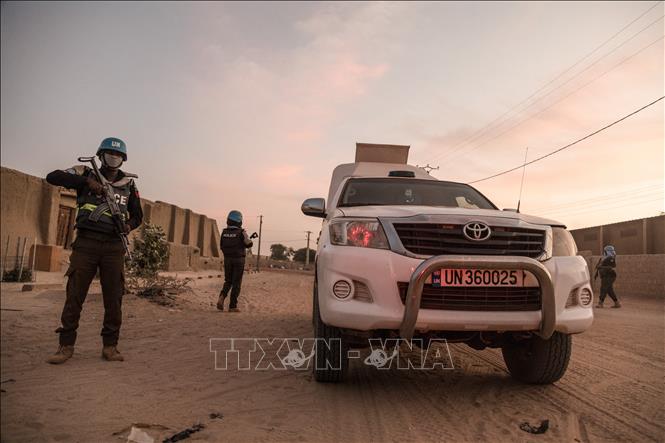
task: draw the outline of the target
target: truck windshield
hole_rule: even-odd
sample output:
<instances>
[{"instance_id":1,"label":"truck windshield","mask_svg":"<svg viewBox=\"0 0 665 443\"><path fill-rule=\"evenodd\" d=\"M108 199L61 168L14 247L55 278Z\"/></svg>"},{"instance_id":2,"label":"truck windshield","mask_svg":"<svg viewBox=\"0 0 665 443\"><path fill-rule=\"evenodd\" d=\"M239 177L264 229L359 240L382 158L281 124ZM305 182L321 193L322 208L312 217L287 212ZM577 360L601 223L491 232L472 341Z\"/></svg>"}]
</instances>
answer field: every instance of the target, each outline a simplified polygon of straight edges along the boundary
<instances>
[{"instance_id":1,"label":"truck windshield","mask_svg":"<svg viewBox=\"0 0 665 443\"><path fill-rule=\"evenodd\" d=\"M344 207L378 205L413 205L453 207L472 209L497 209L492 203L475 189L468 185L443 181L430 180L386 178L354 178L347 182L337 206Z\"/></svg>"}]
</instances>

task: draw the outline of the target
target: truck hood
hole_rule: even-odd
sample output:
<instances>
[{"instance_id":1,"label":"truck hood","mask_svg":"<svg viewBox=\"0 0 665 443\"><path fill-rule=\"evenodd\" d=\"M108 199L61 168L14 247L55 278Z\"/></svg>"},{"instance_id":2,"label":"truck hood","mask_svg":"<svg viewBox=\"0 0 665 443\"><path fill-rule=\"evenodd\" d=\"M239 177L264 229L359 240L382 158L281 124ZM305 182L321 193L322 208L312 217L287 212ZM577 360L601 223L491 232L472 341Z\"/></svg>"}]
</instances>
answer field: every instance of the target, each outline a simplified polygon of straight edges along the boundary
<instances>
[{"instance_id":1,"label":"truck hood","mask_svg":"<svg viewBox=\"0 0 665 443\"><path fill-rule=\"evenodd\" d=\"M401 217L410 217L420 215L443 215L460 216L477 217L481 219L485 217L502 218L525 222L530 224L565 227L563 223L553 220L525 214L491 209L472 209L445 207L419 206L381 206L362 206L337 208L334 213L333 217L367 217L371 218L384 217L396 218Z\"/></svg>"}]
</instances>

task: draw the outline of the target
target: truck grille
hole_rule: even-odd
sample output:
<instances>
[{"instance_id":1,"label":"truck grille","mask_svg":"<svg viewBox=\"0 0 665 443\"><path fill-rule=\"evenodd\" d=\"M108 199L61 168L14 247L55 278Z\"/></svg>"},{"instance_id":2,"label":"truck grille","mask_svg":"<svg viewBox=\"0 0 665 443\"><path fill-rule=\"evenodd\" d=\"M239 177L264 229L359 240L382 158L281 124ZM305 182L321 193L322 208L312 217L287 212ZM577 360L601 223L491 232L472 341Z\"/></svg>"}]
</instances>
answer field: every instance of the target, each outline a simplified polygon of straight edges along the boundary
<instances>
[{"instance_id":1,"label":"truck grille","mask_svg":"<svg viewBox=\"0 0 665 443\"><path fill-rule=\"evenodd\" d=\"M537 311L541 309L541 291L539 287L437 287L427 284L423 290L420 307L422 309L469 311ZM408 282L398 282L398 287L401 300L405 303L408 287Z\"/></svg>"},{"instance_id":2,"label":"truck grille","mask_svg":"<svg viewBox=\"0 0 665 443\"><path fill-rule=\"evenodd\" d=\"M466 239L462 232L463 225L452 225L428 223L394 223L393 225L405 249L415 254L430 256L437 255L511 255L538 258L544 250L545 230L506 227L491 227L492 232L489 239L477 242Z\"/></svg>"}]
</instances>

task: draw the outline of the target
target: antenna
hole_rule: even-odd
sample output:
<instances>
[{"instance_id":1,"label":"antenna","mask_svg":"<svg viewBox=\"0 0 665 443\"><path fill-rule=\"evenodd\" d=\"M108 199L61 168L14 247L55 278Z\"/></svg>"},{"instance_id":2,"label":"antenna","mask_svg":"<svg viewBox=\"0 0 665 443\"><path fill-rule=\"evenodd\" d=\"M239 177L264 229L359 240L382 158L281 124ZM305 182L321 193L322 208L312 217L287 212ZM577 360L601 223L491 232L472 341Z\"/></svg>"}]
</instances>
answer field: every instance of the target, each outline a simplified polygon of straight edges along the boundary
<instances>
[{"instance_id":1,"label":"antenna","mask_svg":"<svg viewBox=\"0 0 665 443\"><path fill-rule=\"evenodd\" d=\"M520 190L518 199L517 210L516 212L518 213L520 212L520 208L522 192L523 188L525 173L528 151L528 147L526 147L525 156L523 166L523 172L521 180Z\"/></svg>"},{"instance_id":2,"label":"antenna","mask_svg":"<svg viewBox=\"0 0 665 443\"><path fill-rule=\"evenodd\" d=\"M429 165L429 163L425 166L421 166L417 165L415 166L425 170L428 174L432 171L435 170L439 170L439 166L435 167Z\"/></svg>"}]
</instances>

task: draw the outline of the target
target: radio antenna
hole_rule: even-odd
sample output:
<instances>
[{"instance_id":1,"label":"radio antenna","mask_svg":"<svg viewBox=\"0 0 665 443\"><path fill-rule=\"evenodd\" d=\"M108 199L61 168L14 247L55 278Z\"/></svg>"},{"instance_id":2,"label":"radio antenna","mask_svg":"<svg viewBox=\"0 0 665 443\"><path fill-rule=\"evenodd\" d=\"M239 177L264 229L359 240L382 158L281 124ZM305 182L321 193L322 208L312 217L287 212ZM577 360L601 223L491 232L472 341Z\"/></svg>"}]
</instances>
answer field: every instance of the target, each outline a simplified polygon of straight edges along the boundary
<instances>
[{"instance_id":1,"label":"radio antenna","mask_svg":"<svg viewBox=\"0 0 665 443\"><path fill-rule=\"evenodd\" d=\"M521 212L520 211L521 198L522 194L524 181L526 165L528 152L528 147L526 147L525 156L523 166L523 172L521 180L520 190L518 200L517 209L517 213Z\"/></svg>"}]
</instances>

